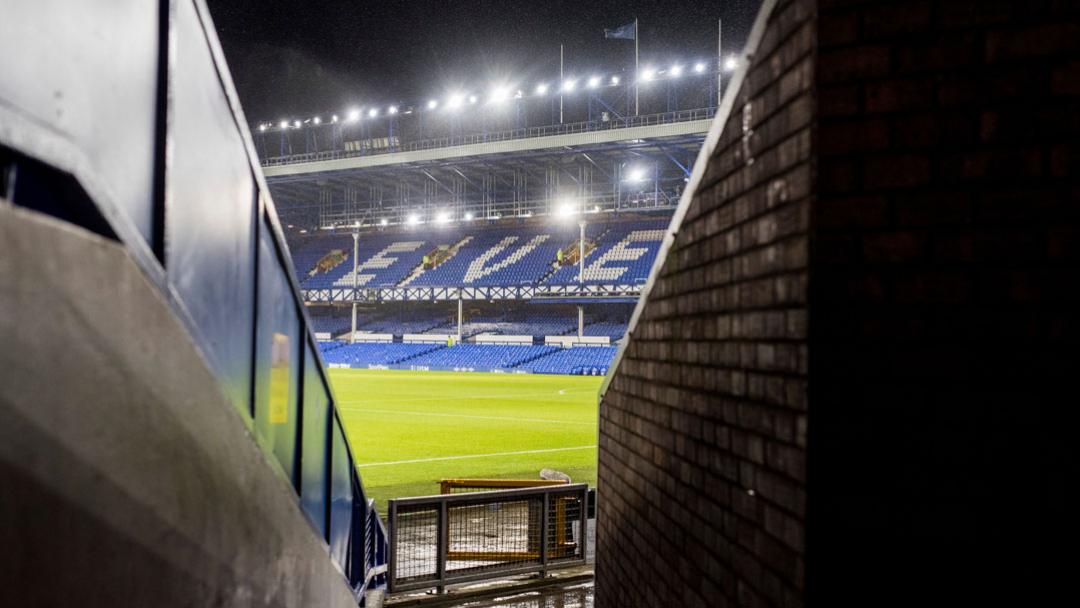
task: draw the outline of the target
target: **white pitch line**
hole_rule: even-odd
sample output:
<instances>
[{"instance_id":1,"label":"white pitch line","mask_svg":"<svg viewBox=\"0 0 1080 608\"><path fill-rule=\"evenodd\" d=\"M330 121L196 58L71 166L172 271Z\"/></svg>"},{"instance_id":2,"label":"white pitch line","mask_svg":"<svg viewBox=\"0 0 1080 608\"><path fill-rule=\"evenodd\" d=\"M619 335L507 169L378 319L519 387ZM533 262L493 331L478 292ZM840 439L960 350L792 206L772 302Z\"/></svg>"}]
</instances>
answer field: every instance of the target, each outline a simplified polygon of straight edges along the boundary
<instances>
[{"instance_id":1,"label":"white pitch line","mask_svg":"<svg viewBox=\"0 0 1080 608\"><path fill-rule=\"evenodd\" d=\"M570 421L550 419L521 418L509 416L494 416L472 415L442 413L420 412L380 409L376 409L357 407L339 407L338 409L345 411L367 412L383 414L428 416L479 419L545 423L566 424L589 426L596 426L596 423L588 422Z\"/></svg>"},{"instance_id":2,"label":"white pitch line","mask_svg":"<svg viewBox=\"0 0 1080 608\"><path fill-rule=\"evenodd\" d=\"M546 391L531 391L527 392L521 391L470 396L470 400L487 399L514 399L538 397L550 397L593 393L597 392L592 389L563 389L556 392ZM389 403L401 403L435 401L446 401L448 397L444 396L407 396L392 398L379 398L378 402ZM353 399L339 401L339 403L365 403L373 400Z\"/></svg>"},{"instance_id":3,"label":"white pitch line","mask_svg":"<svg viewBox=\"0 0 1080 608\"><path fill-rule=\"evenodd\" d=\"M356 464L357 468L417 463L467 459L517 455L558 452L590 449L594 449L598 446L593 445L589 446L581 446L573 447L520 451L496 453L456 456L431 458L361 464Z\"/></svg>"}]
</instances>

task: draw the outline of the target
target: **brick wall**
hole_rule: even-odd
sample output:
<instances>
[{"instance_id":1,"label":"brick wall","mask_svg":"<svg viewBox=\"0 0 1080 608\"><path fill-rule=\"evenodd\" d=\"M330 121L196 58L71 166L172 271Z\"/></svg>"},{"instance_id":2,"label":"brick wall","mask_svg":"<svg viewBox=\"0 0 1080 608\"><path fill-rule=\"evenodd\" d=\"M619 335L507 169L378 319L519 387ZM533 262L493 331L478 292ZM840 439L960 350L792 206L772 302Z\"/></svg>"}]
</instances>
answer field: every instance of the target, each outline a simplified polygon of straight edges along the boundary
<instances>
[{"instance_id":1,"label":"brick wall","mask_svg":"<svg viewBox=\"0 0 1080 608\"><path fill-rule=\"evenodd\" d=\"M1077 540L1077 396L1080 294L1080 29L1076 1L929 1L791 0L777 2L732 111L601 404L597 576L597 606L834 605L847 602L968 605L983 600L1045 601L1068 586Z\"/></svg>"},{"instance_id":2,"label":"brick wall","mask_svg":"<svg viewBox=\"0 0 1080 608\"><path fill-rule=\"evenodd\" d=\"M1070 376L1077 374L1080 238L1077 182L1080 92L1078 2L952 0L871 2L819 0L817 167L811 278L810 395L811 476L807 566L809 599L826 600L889 588L892 596L943 599L948 592L967 603L982 595L1000 599L1003 592L1020 592L1027 602L1065 580L1055 578L1051 547L1075 546L1075 513L1067 512L1065 496L1076 482L1077 397Z\"/></svg>"},{"instance_id":3,"label":"brick wall","mask_svg":"<svg viewBox=\"0 0 1080 608\"><path fill-rule=\"evenodd\" d=\"M597 579L597 606L708 606L797 603L803 584L806 425L807 235L810 208L813 41L812 1L778 2L725 128L601 407Z\"/></svg>"}]
</instances>

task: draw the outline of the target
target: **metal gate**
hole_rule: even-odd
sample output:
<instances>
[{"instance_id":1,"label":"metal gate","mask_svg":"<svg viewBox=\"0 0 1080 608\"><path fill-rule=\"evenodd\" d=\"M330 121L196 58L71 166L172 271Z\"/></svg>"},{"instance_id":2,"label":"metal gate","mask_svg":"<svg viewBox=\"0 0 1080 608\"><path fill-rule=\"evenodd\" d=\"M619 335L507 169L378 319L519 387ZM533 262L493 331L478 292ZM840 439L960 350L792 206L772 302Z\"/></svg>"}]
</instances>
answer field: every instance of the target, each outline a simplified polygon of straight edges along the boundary
<instances>
[{"instance_id":1,"label":"metal gate","mask_svg":"<svg viewBox=\"0 0 1080 608\"><path fill-rule=\"evenodd\" d=\"M562 484L555 486L454 494L389 500L389 591L405 591L526 573L584 564L586 559L587 525L586 509L588 492L588 484Z\"/></svg>"}]
</instances>

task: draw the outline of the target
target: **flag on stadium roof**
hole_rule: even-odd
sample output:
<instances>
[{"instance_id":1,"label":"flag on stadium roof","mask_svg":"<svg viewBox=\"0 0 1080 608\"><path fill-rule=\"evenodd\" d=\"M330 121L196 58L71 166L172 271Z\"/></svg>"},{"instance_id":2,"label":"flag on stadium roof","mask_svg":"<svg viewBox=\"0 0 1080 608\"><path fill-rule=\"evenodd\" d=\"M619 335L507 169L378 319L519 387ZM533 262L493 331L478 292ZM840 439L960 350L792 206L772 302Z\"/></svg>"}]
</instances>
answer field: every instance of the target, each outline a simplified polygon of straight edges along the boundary
<instances>
[{"instance_id":1,"label":"flag on stadium roof","mask_svg":"<svg viewBox=\"0 0 1080 608\"><path fill-rule=\"evenodd\" d=\"M605 38L612 39L625 39L632 40L636 39L636 21L633 21L617 28L611 29L605 28L604 33Z\"/></svg>"}]
</instances>

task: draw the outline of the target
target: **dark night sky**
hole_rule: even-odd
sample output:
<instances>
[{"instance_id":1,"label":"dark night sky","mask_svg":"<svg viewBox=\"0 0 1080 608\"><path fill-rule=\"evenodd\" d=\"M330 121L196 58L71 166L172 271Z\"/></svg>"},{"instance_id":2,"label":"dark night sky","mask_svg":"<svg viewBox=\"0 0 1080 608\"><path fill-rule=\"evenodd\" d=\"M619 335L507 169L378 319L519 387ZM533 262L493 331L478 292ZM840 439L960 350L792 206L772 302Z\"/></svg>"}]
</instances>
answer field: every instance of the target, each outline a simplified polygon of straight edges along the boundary
<instances>
[{"instance_id":1,"label":"dark night sky","mask_svg":"<svg viewBox=\"0 0 1080 608\"><path fill-rule=\"evenodd\" d=\"M638 18L640 22L641 63L665 67L677 59L689 62L712 58L716 52L717 18L724 19L724 55L740 51L761 0L729 0L722 2L663 2L596 0L465 0L358 1L336 0L208 0L247 117L251 122L339 110L349 105L417 102L455 90L485 91L493 82L519 83L523 86L557 77L559 44L565 45L567 74L613 73L633 67L633 40L604 40L603 29L616 27Z\"/></svg>"}]
</instances>

